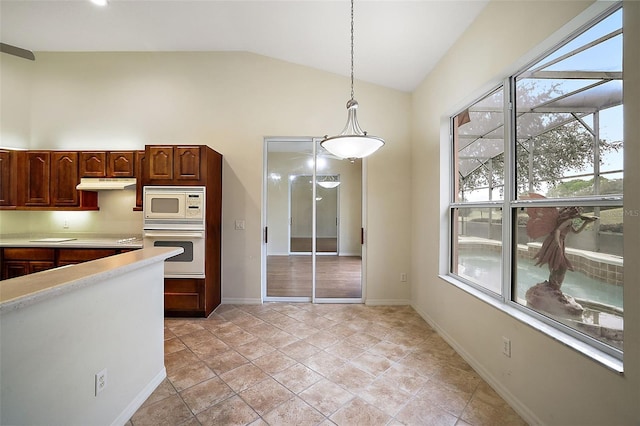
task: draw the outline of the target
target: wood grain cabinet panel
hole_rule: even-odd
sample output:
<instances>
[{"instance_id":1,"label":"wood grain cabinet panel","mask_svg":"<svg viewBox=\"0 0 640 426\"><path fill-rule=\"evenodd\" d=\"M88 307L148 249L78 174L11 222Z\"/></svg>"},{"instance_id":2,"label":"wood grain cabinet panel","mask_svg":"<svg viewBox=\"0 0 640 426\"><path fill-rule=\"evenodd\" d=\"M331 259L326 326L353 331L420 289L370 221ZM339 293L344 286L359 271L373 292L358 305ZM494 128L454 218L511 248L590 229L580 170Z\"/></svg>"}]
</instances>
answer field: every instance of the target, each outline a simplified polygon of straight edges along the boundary
<instances>
[{"instance_id":1,"label":"wood grain cabinet panel","mask_svg":"<svg viewBox=\"0 0 640 426\"><path fill-rule=\"evenodd\" d=\"M48 269L55 267L55 250L48 248L3 248L2 279L9 279Z\"/></svg>"},{"instance_id":2,"label":"wood grain cabinet panel","mask_svg":"<svg viewBox=\"0 0 640 426\"><path fill-rule=\"evenodd\" d=\"M162 185L200 185L205 183L206 177L202 168L203 158L201 154L202 146L168 146L152 145L146 147L146 157L148 168L148 174L143 175L143 184Z\"/></svg>"},{"instance_id":3,"label":"wood grain cabinet panel","mask_svg":"<svg viewBox=\"0 0 640 426\"><path fill-rule=\"evenodd\" d=\"M0 149L0 207L6 207L15 206L17 202L16 198L17 190L17 172L16 155L14 151Z\"/></svg>"},{"instance_id":4,"label":"wood grain cabinet panel","mask_svg":"<svg viewBox=\"0 0 640 426\"><path fill-rule=\"evenodd\" d=\"M147 165L145 151L135 151L135 164L134 173L137 182L136 187L136 205L134 210L141 211L143 207L143 179L146 171Z\"/></svg>"},{"instance_id":5,"label":"wood grain cabinet panel","mask_svg":"<svg viewBox=\"0 0 640 426\"><path fill-rule=\"evenodd\" d=\"M133 248L55 248L33 247L11 247L9 248L0 249L0 263L1 279L8 279L57 267L85 262L103 258L130 251L137 249Z\"/></svg>"},{"instance_id":6,"label":"wood grain cabinet panel","mask_svg":"<svg viewBox=\"0 0 640 426\"><path fill-rule=\"evenodd\" d=\"M107 169L107 177L134 177L134 151L111 151L107 153L108 160Z\"/></svg>"},{"instance_id":7,"label":"wood grain cabinet panel","mask_svg":"<svg viewBox=\"0 0 640 426\"><path fill-rule=\"evenodd\" d=\"M52 206L63 206L74 207L79 205L79 191L75 189L79 182L78 152L69 152L55 151L51 153L51 161L52 191L51 196Z\"/></svg>"},{"instance_id":8,"label":"wood grain cabinet panel","mask_svg":"<svg viewBox=\"0 0 640 426\"><path fill-rule=\"evenodd\" d=\"M176 146L174 149L174 175L177 180L200 180L200 146Z\"/></svg>"},{"instance_id":9,"label":"wood grain cabinet panel","mask_svg":"<svg viewBox=\"0 0 640 426\"><path fill-rule=\"evenodd\" d=\"M18 277L23 276L29 274L29 261L4 261L2 269L2 279L9 279Z\"/></svg>"},{"instance_id":10,"label":"wood grain cabinet panel","mask_svg":"<svg viewBox=\"0 0 640 426\"><path fill-rule=\"evenodd\" d=\"M107 153L103 151L89 151L80 153L80 177L95 177L97 178L106 177L107 173Z\"/></svg>"},{"instance_id":11,"label":"wood grain cabinet panel","mask_svg":"<svg viewBox=\"0 0 640 426\"><path fill-rule=\"evenodd\" d=\"M71 264L75 264L98 259L114 255L118 253L118 249L101 249L93 248L89 249L85 248L65 248L63 249L58 249L57 262L57 266L62 266Z\"/></svg>"},{"instance_id":12,"label":"wood grain cabinet panel","mask_svg":"<svg viewBox=\"0 0 640 426\"><path fill-rule=\"evenodd\" d=\"M28 206L50 206L50 160L51 156L49 151L26 151L20 153L22 157L22 167L20 167L24 173L23 179L22 193L23 205Z\"/></svg>"},{"instance_id":13,"label":"wood grain cabinet panel","mask_svg":"<svg viewBox=\"0 0 640 426\"><path fill-rule=\"evenodd\" d=\"M165 313L168 314L189 316L196 315L202 315L205 308L205 279L165 279L164 301L165 305Z\"/></svg>"},{"instance_id":14,"label":"wood grain cabinet panel","mask_svg":"<svg viewBox=\"0 0 640 426\"><path fill-rule=\"evenodd\" d=\"M152 146L148 148L147 160L149 177L150 180L172 180L174 167L173 166L174 159L173 146Z\"/></svg>"},{"instance_id":15,"label":"wood grain cabinet panel","mask_svg":"<svg viewBox=\"0 0 640 426\"><path fill-rule=\"evenodd\" d=\"M55 263L50 261L30 261L29 264L29 274L35 273L54 268L55 267Z\"/></svg>"}]
</instances>

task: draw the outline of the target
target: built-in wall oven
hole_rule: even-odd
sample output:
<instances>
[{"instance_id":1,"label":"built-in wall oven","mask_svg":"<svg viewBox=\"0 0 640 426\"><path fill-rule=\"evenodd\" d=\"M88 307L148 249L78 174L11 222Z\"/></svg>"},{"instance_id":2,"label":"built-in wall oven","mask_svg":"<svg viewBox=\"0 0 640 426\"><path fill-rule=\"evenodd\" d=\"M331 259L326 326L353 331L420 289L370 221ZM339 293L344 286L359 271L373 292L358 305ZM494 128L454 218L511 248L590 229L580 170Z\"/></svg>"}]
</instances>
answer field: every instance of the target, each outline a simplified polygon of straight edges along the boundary
<instances>
[{"instance_id":1,"label":"built-in wall oven","mask_svg":"<svg viewBox=\"0 0 640 426\"><path fill-rule=\"evenodd\" d=\"M170 258L165 261L165 278L205 278L205 206L205 187L179 186L145 186L143 190L143 246L148 247L156 246L169 247L180 247L184 249L183 253Z\"/></svg>"}]
</instances>

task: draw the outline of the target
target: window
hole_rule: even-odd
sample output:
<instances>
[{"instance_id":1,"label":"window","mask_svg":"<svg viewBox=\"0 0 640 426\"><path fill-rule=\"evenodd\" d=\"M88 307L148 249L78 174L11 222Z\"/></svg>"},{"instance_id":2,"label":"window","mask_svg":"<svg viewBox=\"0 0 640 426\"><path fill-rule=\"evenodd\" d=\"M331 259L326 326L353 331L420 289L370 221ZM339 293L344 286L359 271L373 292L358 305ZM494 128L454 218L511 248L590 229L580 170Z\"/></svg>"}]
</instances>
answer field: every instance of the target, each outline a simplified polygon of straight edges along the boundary
<instances>
[{"instance_id":1,"label":"window","mask_svg":"<svg viewBox=\"0 0 640 426\"><path fill-rule=\"evenodd\" d=\"M504 84L451 118L453 149L453 187L450 206L451 228L451 274L465 283L621 359L623 346L623 189L622 8L618 8L527 68L505 80Z\"/></svg>"},{"instance_id":2,"label":"window","mask_svg":"<svg viewBox=\"0 0 640 426\"><path fill-rule=\"evenodd\" d=\"M453 118L453 143L456 154L453 198L456 207L451 210L453 235L451 270L468 283L485 291L501 294L502 246L502 201L504 197L504 98L503 89L501 86ZM492 265L481 269L479 265Z\"/></svg>"}]
</instances>

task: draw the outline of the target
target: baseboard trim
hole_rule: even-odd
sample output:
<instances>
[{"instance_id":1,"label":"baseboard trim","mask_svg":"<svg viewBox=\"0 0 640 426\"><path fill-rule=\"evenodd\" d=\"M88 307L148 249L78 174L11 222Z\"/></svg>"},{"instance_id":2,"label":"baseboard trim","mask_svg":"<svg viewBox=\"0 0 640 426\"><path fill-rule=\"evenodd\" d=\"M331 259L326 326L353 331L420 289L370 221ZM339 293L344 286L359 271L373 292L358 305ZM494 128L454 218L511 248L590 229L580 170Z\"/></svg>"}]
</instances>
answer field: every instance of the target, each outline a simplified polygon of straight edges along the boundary
<instances>
[{"instance_id":1,"label":"baseboard trim","mask_svg":"<svg viewBox=\"0 0 640 426\"><path fill-rule=\"evenodd\" d=\"M262 300L259 298L223 298L222 300L222 304L230 304L243 305L258 304L262 304Z\"/></svg>"},{"instance_id":2,"label":"baseboard trim","mask_svg":"<svg viewBox=\"0 0 640 426\"><path fill-rule=\"evenodd\" d=\"M165 367L163 366L161 370L140 392L112 423L113 426L118 426L126 424L136 412L167 376Z\"/></svg>"},{"instance_id":3,"label":"baseboard trim","mask_svg":"<svg viewBox=\"0 0 640 426\"><path fill-rule=\"evenodd\" d=\"M412 304L412 308L450 345L473 369L479 375L512 407L525 422L530 425L540 425L544 424L532 411L517 398L493 375L479 362L460 345L441 327L427 314Z\"/></svg>"},{"instance_id":4,"label":"baseboard trim","mask_svg":"<svg viewBox=\"0 0 640 426\"><path fill-rule=\"evenodd\" d=\"M364 303L370 306L396 306L400 305L402 306L407 305L411 305L411 301L407 299L373 299L367 298Z\"/></svg>"}]
</instances>

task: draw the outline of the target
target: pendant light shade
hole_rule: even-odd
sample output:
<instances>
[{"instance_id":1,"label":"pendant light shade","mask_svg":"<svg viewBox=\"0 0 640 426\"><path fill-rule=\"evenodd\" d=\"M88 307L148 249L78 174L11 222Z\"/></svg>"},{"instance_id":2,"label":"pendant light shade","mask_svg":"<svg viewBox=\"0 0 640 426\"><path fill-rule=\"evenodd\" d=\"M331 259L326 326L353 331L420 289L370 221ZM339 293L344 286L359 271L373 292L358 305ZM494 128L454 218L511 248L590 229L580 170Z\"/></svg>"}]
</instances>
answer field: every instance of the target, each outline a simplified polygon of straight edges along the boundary
<instances>
[{"instance_id":1,"label":"pendant light shade","mask_svg":"<svg viewBox=\"0 0 640 426\"><path fill-rule=\"evenodd\" d=\"M354 98L354 15L353 11L354 0L351 0L351 97L347 104L348 117L346 125L340 134L335 136L327 136L320 142L321 146L334 155L344 159L349 159L352 163L355 159L365 157L372 154L385 144L384 140L378 137L368 135L366 131L363 131L359 125L356 114L358 106L358 102Z\"/></svg>"},{"instance_id":2,"label":"pendant light shade","mask_svg":"<svg viewBox=\"0 0 640 426\"><path fill-rule=\"evenodd\" d=\"M331 153L341 158L345 158L353 161L358 158L363 158L373 153L384 145L384 140L375 136L370 136L360 128L356 115L358 104L353 98L347 102L348 117L347 122L343 130L339 135L325 138L321 143L324 148Z\"/></svg>"},{"instance_id":3,"label":"pendant light shade","mask_svg":"<svg viewBox=\"0 0 640 426\"><path fill-rule=\"evenodd\" d=\"M338 177L339 176L326 176L322 177L319 177L317 181L318 185L326 189L332 189L338 187L341 183Z\"/></svg>"}]
</instances>

